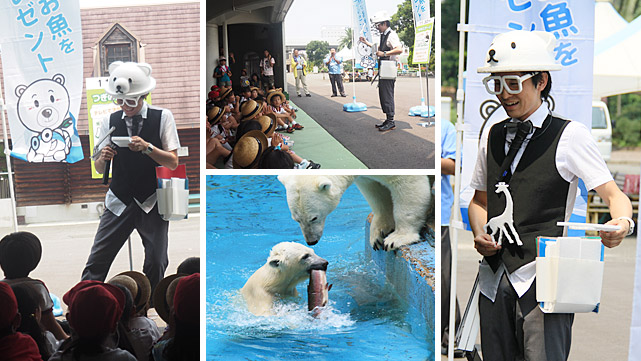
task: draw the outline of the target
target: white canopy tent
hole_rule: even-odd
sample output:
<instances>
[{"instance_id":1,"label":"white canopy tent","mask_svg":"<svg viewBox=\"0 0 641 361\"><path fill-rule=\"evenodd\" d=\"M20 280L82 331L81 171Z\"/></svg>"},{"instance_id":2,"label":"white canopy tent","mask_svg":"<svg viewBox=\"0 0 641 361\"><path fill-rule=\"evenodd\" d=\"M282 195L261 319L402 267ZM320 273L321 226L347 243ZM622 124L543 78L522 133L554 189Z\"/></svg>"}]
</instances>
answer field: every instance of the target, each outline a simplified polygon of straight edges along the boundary
<instances>
[{"instance_id":1,"label":"white canopy tent","mask_svg":"<svg viewBox=\"0 0 641 361\"><path fill-rule=\"evenodd\" d=\"M594 50L595 54L593 76L593 95L594 99L620 94L641 91L641 46L641 16L628 24L624 24L625 20L618 15L610 3L597 2L595 17L595 43Z\"/></svg>"},{"instance_id":2,"label":"white canopy tent","mask_svg":"<svg viewBox=\"0 0 641 361\"><path fill-rule=\"evenodd\" d=\"M352 49L346 47L337 52L338 55L342 57L343 61L351 60L354 58Z\"/></svg>"}]
</instances>

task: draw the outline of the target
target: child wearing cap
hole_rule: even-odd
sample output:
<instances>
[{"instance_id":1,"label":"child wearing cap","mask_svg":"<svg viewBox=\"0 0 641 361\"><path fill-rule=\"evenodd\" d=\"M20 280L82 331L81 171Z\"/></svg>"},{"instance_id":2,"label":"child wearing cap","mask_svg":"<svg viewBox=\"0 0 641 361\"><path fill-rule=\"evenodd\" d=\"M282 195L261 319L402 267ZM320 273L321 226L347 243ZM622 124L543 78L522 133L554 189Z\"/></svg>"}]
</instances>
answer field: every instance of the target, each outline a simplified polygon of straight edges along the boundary
<instances>
[{"instance_id":1,"label":"child wearing cap","mask_svg":"<svg viewBox=\"0 0 641 361\"><path fill-rule=\"evenodd\" d=\"M158 361L183 360L198 360L200 349L200 316L199 312L200 308L200 273L196 273L181 278L176 287L173 299L173 310L170 322L169 330L153 348L153 360Z\"/></svg>"},{"instance_id":2,"label":"child wearing cap","mask_svg":"<svg viewBox=\"0 0 641 361\"><path fill-rule=\"evenodd\" d=\"M267 95L267 100L269 104L269 108L270 112L274 114L282 125L278 130L285 130L289 133L293 133L295 130L299 130L305 128L295 121L296 116L295 112L290 109L289 110L284 106L283 102L285 99L281 91L274 91Z\"/></svg>"},{"instance_id":3,"label":"child wearing cap","mask_svg":"<svg viewBox=\"0 0 641 361\"><path fill-rule=\"evenodd\" d=\"M40 280L34 279L29 277L29 273L36 268L41 259L42 252L41 243L37 236L29 232L15 232L4 236L0 242L0 267L4 271L5 279L1 282L5 282L11 286L15 286L21 284L29 285L38 295L38 305L41 311L41 322L45 329L53 333L57 340L63 340L68 337L56 320L53 314L53 303L46 285Z\"/></svg>"},{"instance_id":4,"label":"child wearing cap","mask_svg":"<svg viewBox=\"0 0 641 361\"><path fill-rule=\"evenodd\" d=\"M17 330L32 337L35 340L43 360L48 360L58 347L59 342L55 338L51 332L45 330L40 322L42 313L38 303L38 295L36 291L27 284L19 284L12 287L14 293L18 304L18 310L21 315L21 322Z\"/></svg>"},{"instance_id":5,"label":"child wearing cap","mask_svg":"<svg viewBox=\"0 0 641 361\"><path fill-rule=\"evenodd\" d=\"M3 360L40 361L42 360L38 347L34 339L27 335L15 331L21 320L21 316L18 312L18 304L14 293L9 285L0 281L0 356Z\"/></svg>"},{"instance_id":6,"label":"child wearing cap","mask_svg":"<svg viewBox=\"0 0 641 361\"><path fill-rule=\"evenodd\" d=\"M119 361L137 361L135 357L127 351L106 346L108 338L116 329L118 322L121 317L125 303L125 295L118 287L98 281L81 281L63 296L63 300L68 306L67 319L73 332L70 340L65 341L58 351L48 361L71 361L88 359L92 360Z\"/></svg>"}]
</instances>

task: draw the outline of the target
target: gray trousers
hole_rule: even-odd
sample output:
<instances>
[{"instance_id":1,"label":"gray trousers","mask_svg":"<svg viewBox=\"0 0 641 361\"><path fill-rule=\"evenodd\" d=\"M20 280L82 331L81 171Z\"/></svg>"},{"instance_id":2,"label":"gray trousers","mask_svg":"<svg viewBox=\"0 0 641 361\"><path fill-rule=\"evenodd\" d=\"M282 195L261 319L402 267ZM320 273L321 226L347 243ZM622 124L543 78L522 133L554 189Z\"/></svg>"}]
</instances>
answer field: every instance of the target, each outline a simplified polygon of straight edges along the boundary
<instances>
[{"instance_id":1,"label":"gray trousers","mask_svg":"<svg viewBox=\"0 0 641 361\"><path fill-rule=\"evenodd\" d=\"M393 120L394 118L395 112L394 95L395 79L379 79L378 90L379 88L379 98L382 110L386 115L386 120Z\"/></svg>"},{"instance_id":2,"label":"gray trousers","mask_svg":"<svg viewBox=\"0 0 641 361\"><path fill-rule=\"evenodd\" d=\"M109 271L111 264L131 233L136 229L141 237L145 252L145 258L143 266L143 272L150 280L152 292L163 277L168 264L167 250L168 246L168 228L169 222L162 219L158 212L157 204L149 213L145 213L133 200L119 217L106 208L101 218L91 251L82 275L82 280L95 280L104 281Z\"/></svg>"},{"instance_id":3,"label":"gray trousers","mask_svg":"<svg viewBox=\"0 0 641 361\"><path fill-rule=\"evenodd\" d=\"M333 95L337 95L337 88L341 95L345 94L345 93L343 85L343 80L341 74L329 74L330 80L332 87L332 93Z\"/></svg>"},{"instance_id":4,"label":"gray trousers","mask_svg":"<svg viewBox=\"0 0 641 361\"><path fill-rule=\"evenodd\" d=\"M302 75L302 69L296 78L296 89L297 95L301 95L300 88L301 83L302 83L303 89L305 93L305 94L309 94L309 92L307 88L306 79L306 75Z\"/></svg>"},{"instance_id":5,"label":"gray trousers","mask_svg":"<svg viewBox=\"0 0 641 361\"><path fill-rule=\"evenodd\" d=\"M556 361L567 360L569 355L571 342L571 330L574 317L573 313L542 313L536 301L536 280L525 294L519 299L505 273L501 279L494 304L482 293L479 298L482 354L484 360L499 361L514 361L518 360L537 361Z\"/></svg>"}]
</instances>

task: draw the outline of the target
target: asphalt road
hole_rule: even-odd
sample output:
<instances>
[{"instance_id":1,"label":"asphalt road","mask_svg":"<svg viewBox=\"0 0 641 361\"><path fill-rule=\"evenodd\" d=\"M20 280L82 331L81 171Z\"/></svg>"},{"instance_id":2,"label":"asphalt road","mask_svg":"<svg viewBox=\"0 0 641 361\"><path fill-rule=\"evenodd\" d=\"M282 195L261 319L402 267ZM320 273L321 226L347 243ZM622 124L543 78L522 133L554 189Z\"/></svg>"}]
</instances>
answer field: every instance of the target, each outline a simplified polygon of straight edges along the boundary
<instances>
[{"instance_id":1,"label":"asphalt road","mask_svg":"<svg viewBox=\"0 0 641 361\"><path fill-rule=\"evenodd\" d=\"M352 83L343 83L348 97L331 97L331 86L327 74L308 74L307 79L308 88L313 97L297 97L293 75L288 73L288 91L298 106L306 112L329 133L370 169L433 169L435 156L435 135L434 126L422 127L417 123L426 121L419 117L409 117L408 113L410 108L421 104L420 82L418 77L399 77L395 84L396 129L381 134L374 126L386 119L380 108L376 83L372 85L368 82L354 82L358 102L366 103L367 111L352 113L343 111L343 104L351 102L354 92ZM430 78L430 103L434 106L434 79Z\"/></svg>"}]
</instances>

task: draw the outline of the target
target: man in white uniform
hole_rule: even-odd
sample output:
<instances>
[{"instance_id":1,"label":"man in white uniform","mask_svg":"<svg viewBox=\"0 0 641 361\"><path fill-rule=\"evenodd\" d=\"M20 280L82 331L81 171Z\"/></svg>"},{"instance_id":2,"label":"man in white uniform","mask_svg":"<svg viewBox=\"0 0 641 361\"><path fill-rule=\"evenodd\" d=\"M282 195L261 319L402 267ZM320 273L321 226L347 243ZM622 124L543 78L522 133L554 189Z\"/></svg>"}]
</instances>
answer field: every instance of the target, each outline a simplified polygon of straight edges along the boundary
<instances>
[{"instance_id":1,"label":"man in white uniform","mask_svg":"<svg viewBox=\"0 0 641 361\"><path fill-rule=\"evenodd\" d=\"M107 163L113 161L111 183L105 199L105 210L102 216L87 263L82 275L82 280L95 280L104 281L115 257L135 228L141 237L145 251L143 271L149 279L153 290L158 282L163 279L168 262L167 248L168 244L168 222L162 219L158 211L156 196L157 183L155 169L159 164L174 170L178 165L177 150L180 146L174 118L170 110L148 105L143 99L155 88L156 82L151 75L151 66L143 63L130 63L114 62L109 67L110 81L107 85L106 91L123 110L111 114L109 120L102 123L101 134L106 134L111 127L116 127L111 136L122 136L131 137L128 146L115 149L104 145L100 152L100 157L94 162L97 172L103 172ZM126 86L110 79L120 79L119 74L124 75Z\"/></svg>"},{"instance_id":2,"label":"man in white uniform","mask_svg":"<svg viewBox=\"0 0 641 361\"><path fill-rule=\"evenodd\" d=\"M550 71L562 69L554 60L553 51L556 40L552 34L544 32L513 31L496 36L488 51L485 65L477 71L492 74L483 80L489 93L495 94L510 118L493 126L482 135L477 161L471 184L476 191L469 207L469 218L475 236L474 246L484 258L479 270L482 358L493 361L510 360L567 360L570 351L571 331L574 314L542 313L536 301L535 259L536 249L536 235L563 236L563 228L555 226L557 221L568 221L571 212L579 178L583 180L588 189L594 189L609 204L612 219L608 224L619 225L622 230L611 232L599 232L606 247L615 247L634 229L630 200L619 190L600 155L589 130L581 123L568 121L550 113L547 100L551 87ZM519 246L502 238L502 245L482 228L489 220L507 210L506 197L495 192L498 182L507 182L513 203L513 224L523 244Z\"/></svg>"}]
</instances>

